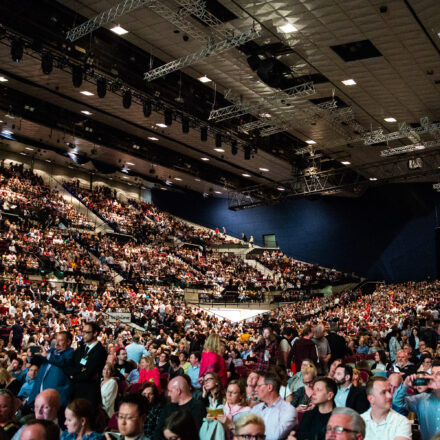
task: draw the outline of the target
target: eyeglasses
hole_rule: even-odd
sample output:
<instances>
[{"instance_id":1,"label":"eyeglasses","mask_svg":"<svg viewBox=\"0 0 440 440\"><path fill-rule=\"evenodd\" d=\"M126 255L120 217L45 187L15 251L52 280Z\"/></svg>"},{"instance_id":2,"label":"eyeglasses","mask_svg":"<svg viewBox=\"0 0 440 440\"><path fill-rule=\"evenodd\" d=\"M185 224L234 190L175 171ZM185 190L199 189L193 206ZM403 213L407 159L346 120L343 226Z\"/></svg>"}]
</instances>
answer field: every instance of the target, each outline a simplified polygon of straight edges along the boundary
<instances>
[{"instance_id":1,"label":"eyeglasses","mask_svg":"<svg viewBox=\"0 0 440 440\"><path fill-rule=\"evenodd\" d=\"M326 432L334 432L337 434L341 434L345 432L352 433L358 433L358 431L351 430L340 426L336 426L332 427L333 426L327 426L326 428Z\"/></svg>"},{"instance_id":2,"label":"eyeglasses","mask_svg":"<svg viewBox=\"0 0 440 440\"><path fill-rule=\"evenodd\" d=\"M240 438L246 440L264 440L266 439L266 435L262 434L255 434L257 435L249 434L245 434L241 435L239 434L235 434L235 437Z\"/></svg>"},{"instance_id":3,"label":"eyeglasses","mask_svg":"<svg viewBox=\"0 0 440 440\"><path fill-rule=\"evenodd\" d=\"M137 416L133 416L125 415L118 414L117 417L118 420L124 420L129 422L133 421L137 419Z\"/></svg>"},{"instance_id":4,"label":"eyeglasses","mask_svg":"<svg viewBox=\"0 0 440 440\"><path fill-rule=\"evenodd\" d=\"M311 381L303 382L305 386L306 385L313 385L314 383L314 382L312 379Z\"/></svg>"}]
</instances>

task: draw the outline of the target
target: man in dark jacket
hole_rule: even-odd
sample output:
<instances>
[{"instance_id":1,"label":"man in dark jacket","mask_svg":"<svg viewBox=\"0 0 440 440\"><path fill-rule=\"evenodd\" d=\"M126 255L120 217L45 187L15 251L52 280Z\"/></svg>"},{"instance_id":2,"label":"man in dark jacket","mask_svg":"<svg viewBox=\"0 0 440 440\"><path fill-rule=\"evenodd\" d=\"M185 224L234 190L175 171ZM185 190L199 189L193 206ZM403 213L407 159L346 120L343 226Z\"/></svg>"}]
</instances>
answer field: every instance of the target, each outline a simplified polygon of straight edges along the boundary
<instances>
[{"instance_id":1,"label":"man in dark jacket","mask_svg":"<svg viewBox=\"0 0 440 440\"><path fill-rule=\"evenodd\" d=\"M73 366L66 368L66 372L72 380L72 393L71 400L81 397L89 400L95 405L101 404L100 382L101 374L107 358L107 352L100 342L97 340L100 330L99 326L93 322L84 324L82 344L76 350L73 357Z\"/></svg>"},{"instance_id":2,"label":"man in dark jacket","mask_svg":"<svg viewBox=\"0 0 440 440\"><path fill-rule=\"evenodd\" d=\"M335 403L336 407L348 407L356 411L361 414L369 409L370 405L364 389L360 387L356 387L352 384L353 370L349 365L339 365L336 369L334 378L338 386L338 390L335 397Z\"/></svg>"},{"instance_id":3,"label":"man in dark jacket","mask_svg":"<svg viewBox=\"0 0 440 440\"><path fill-rule=\"evenodd\" d=\"M348 353L347 347L345 339L341 336L337 334L338 326L336 322L330 322L330 330L326 337L330 346L331 356L329 362L329 366L335 359L343 359Z\"/></svg>"},{"instance_id":4,"label":"man in dark jacket","mask_svg":"<svg viewBox=\"0 0 440 440\"><path fill-rule=\"evenodd\" d=\"M293 345L288 357L288 366L294 361L296 371L300 371L302 363L304 359L311 359L316 365L318 358L316 344L312 341L313 333L313 328L309 325L305 325L303 329L301 337L297 339Z\"/></svg>"}]
</instances>

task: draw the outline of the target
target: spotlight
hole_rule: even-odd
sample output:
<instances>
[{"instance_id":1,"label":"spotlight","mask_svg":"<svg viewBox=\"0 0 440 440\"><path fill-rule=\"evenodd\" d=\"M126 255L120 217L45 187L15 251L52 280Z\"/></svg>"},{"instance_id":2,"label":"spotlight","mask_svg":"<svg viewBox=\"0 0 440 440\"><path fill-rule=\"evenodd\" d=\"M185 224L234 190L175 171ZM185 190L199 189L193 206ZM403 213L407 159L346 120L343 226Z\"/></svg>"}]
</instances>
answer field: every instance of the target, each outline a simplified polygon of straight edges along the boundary
<instances>
[{"instance_id":1,"label":"spotlight","mask_svg":"<svg viewBox=\"0 0 440 440\"><path fill-rule=\"evenodd\" d=\"M105 77L99 77L97 80L97 94L99 98L103 98L106 96L107 88L107 81Z\"/></svg>"},{"instance_id":2,"label":"spotlight","mask_svg":"<svg viewBox=\"0 0 440 440\"><path fill-rule=\"evenodd\" d=\"M167 109L165 109L164 114L164 122L166 126L170 126L172 125L172 121L173 115L171 110Z\"/></svg>"},{"instance_id":3,"label":"spotlight","mask_svg":"<svg viewBox=\"0 0 440 440\"><path fill-rule=\"evenodd\" d=\"M237 155L238 151L237 144L237 142L234 138L231 142L231 151L232 155Z\"/></svg>"},{"instance_id":4,"label":"spotlight","mask_svg":"<svg viewBox=\"0 0 440 440\"><path fill-rule=\"evenodd\" d=\"M149 100L145 100L143 103L143 112L144 116L148 118L151 114L152 112L152 108L151 101Z\"/></svg>"},{"instance_id":5,"label":"spotlight","mask_svg":"<svg viewBox=\"0 0 440 440\"><path fill-rule=\"evenodd\" d=\"M206 142L208 138L208 127L204 126L203 125L200 129L200 133L201 141Z\"/></svg>"},{"instance_id":6,"label":"spotlight","mask_svg":"<svg viewBox=\"0 0 440 440\"><path fill-rule=\"evenodd\" d=\"M18 62L22 59L24 47L23 49L23 42L19 39L13 39L11 43L11 47L10 51L12 60L16 62Z\"/></svg>"},{"instance_id":7,"label":"spotlight","mask_svg":"<svg viewBox=\"0 0 440 440\"><path fill-rule=\"evenodd\" d=\"M41 60L41 67L44 74L48 75L52 72L53 68L53 58L51 54L47 52L45 53L43 53Z\"/></svg>"},{"instance_id":8,"label":"spotlight","mask_svg":"<svg viewBox=\"0 0 440 440\"><path fill-rule=\"evenodd\" d=\"M216 148L220 148L222 144L222 141L221 134L217 133L215 137L215 146Z\"/></svg>"},{"instance_id":9,"label":"spotlight","mask_svg":"<svg viewBox=\"0 0 440 440\"><path fill-rule=\"evenodd\" d=\"M251 154L251 147L247 145L244 148L244 159L246 160L250 160Z\"/></svg>"},{"instance_id":10,"label":"spotlight","mask_svg":"<svg viewBox=\"0 0 440 440\"><path fill-rule=\"evenodd\" d=\"M123 106L125 109L129 109L131 105L132 99L132 95L130 90L126 90L123 94L123 101L122 99Z\"/></svg>"},{"instance_id":11,"label":"spotlight","mask_svg":"<svg viewBox=\"0 0 440 440\"><path fill-rule=\"evenodd\" d=\"M184 117L182 119L182 132L184 133L188 133L189 131L189 122L188 118Z\"/></svg>"},{"instance_id":12,"label":"spotlight","mask_svg":"<svg viewBox=\"0 0 440 440\"><path fill-rule=\"evenodd\" d=\"M72 81L73 85L75 88L79 88L82 84L83 80L83 71L82 67L78 65L74 65L72 68Z\"/></svg>"}]
</instances>

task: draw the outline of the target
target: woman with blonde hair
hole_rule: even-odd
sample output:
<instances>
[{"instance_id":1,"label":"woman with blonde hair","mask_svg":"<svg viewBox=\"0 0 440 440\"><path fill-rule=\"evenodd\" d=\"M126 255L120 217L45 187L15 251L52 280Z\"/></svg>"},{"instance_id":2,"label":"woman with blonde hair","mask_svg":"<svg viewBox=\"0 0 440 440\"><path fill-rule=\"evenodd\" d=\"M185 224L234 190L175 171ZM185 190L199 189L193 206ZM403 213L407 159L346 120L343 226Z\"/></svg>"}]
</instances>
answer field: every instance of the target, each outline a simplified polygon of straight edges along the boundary
<instances>
[{"instance_id":1,"label":"woman with blonde hair","mask_svg":"<svg viewBox=\"0 0 440 440\"><path fill-rule=\"evenodd\" d=\"M160 378L159 369L156 367L154 363L154 359L150 356L145 356L140 359L139 364L139 378L138 383L151 382L155 384L160 394L161 391Z\"/></svg>"},{"instance_id":2,"label":"woman with blonde hair","mask_svg":"<svg viewBox=\"0 0 440 440\"><path fill-rule=\"evenodd\" d=\"M206 374L212 372L217 373L223 387L226 387L227 381L227 368L226 363L223 357L225 346L220 339L219 335L216 333L211 333L207 339L204 346L200 364L199 381L202 381Z\"/></svg>"},{"instance_id":3,"label":"woman with blonde hair","mask_svg":"<svg viewBox=\"0 0 440 440\"><path fill-rule=\"evenodd\" d=\"M248 438L261 439L265 439L265 426L264 422L261 418L254 414L251 413L247 415L244 415L237 420L234 426L234 439L240 440L245 437Z\"/></svg>"}]
</instances>

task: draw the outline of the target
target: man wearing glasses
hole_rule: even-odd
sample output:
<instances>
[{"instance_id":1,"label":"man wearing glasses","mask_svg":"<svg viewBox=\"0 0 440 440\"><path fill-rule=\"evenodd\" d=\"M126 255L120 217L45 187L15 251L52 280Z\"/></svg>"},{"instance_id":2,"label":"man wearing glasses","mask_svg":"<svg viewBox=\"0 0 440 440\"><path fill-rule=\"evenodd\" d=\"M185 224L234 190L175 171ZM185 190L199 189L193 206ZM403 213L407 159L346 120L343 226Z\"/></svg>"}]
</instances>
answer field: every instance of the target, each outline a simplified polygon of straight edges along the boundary
<instances>
[{"instance_id":1,"label":"man wearing glasses","mask_svg":"<svg viewBox=\"0 0 440 440\"><path fill-rule=\"evenodd\" d=\"M331 415L326 428L326 440L331 440L335 439L340 440L364 440L366 428L364 420L362 418L357 412L350 408L344 407L339 407L334 409Z\"/></svg>"},{"instance_id":2,"label":"man wearing glasses","mask_svg":"<svg viewBox=\"0 0 440 440\"><path fill-rule=\"evenodd\" d=\"M143 431L143 425L146 419L146 412L149 405L147 400L144 396L137 394L128 394L122 399L117 417L119 433L123 436L121 440L148 440Z\"/></svg>"}]
</instances>

